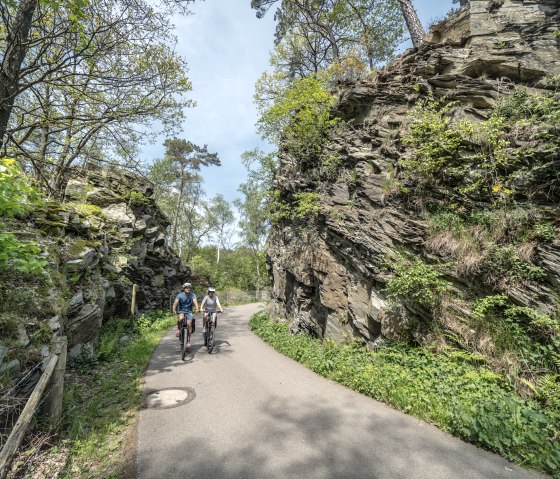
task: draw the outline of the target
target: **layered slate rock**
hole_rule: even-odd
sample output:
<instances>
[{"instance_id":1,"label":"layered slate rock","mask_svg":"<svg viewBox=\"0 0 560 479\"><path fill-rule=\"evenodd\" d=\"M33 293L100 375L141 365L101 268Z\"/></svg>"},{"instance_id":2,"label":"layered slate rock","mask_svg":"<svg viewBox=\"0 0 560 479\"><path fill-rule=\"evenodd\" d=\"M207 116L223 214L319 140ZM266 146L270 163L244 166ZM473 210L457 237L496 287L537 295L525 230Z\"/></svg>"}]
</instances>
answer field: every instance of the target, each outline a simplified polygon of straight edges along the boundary
<instances>
[{"instance_id":1,"label":"layered slate rock","mask_svg":"<svg viewBox=\"0 0 560 479\"><path fill-rule=\"evenodd\" d=\"M320 195L321 211L315 219L283 219L273 226L267 245L267 258L273 285L273 306L278 315L292 321L292 330L308 330L320 337L329 337L339 340L356 337L373 346L386 338L401 339L411 332L407 317L426 318L430 314L412 303L389 307L386 295L387 269L384 265L392 252L404 250L429 259L431 254L425 247L428 223L416 213L416 207L388 195L388 179L394 177L396 160L411 154L401 140L410 122L411 111L420 99L445 98L456 102L462 115L469 119L487 119L497 100L520 84L537 91L549 88L551 77L560 75L560 2L553 0L472 0L458 14L432 28L424 44L401 55L371 80L365 80L342 89L334 114L343 120L327 149L341 159L342 166L334 179L306 158L284 158L275 182L281 198L289 199L299 192L314 192ZM513 287L510 295L518 304L531 306L546 314L555 306L554 291L560 283L560 245L557 240L537 248L535 261L549 273L544 284ZM461 278L451 277L454 288L478 290L480 284L465 284ZM470 314L457 305L456 315ZM434 194L447 195L446 190Z\"/></svg>"},{"instance_id":2,"label":"layered slate rock","mask_svg":"<svg viewBox=\"0 0 560 479\"><path fill-rule=\"evenodd\" d=\"M166 233L169 223L157 206L153 197L153 187L149 181L129 172L116 169L73 169L69 175L63 204L54 205L37 216L37 226L64 239L59 258L51 259L61 263L51 265L66 273L66 282L70 288L65 310L51 321L53 331L68 335L71 356L90 352L98 337L103 322L114 316L128 316L131 306L132 285L137 284L137 312L169 307L170 295L180 289L180 285L191 277L190 269L182 264L178 256L166 243Z\"/></svg>"}]
</instances>

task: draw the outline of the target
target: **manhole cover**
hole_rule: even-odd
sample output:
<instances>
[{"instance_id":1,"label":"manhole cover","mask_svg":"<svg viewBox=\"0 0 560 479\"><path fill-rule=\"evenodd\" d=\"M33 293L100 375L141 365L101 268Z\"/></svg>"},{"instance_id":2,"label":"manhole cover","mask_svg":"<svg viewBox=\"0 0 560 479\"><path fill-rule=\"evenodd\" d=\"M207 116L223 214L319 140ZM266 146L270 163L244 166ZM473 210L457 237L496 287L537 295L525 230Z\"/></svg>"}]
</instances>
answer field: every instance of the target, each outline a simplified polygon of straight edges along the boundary
<instances>
[{"instance_id":1,"label":"manhole cover","mask_svg":"<svg viewBox=\"0 0 560 479\"><path fill-rule=\"evenodd\" d=\"M146 408L161 409L173 408L181 406L193 400L196 396L194 390L190 388L164 388L166 389L153 390L147 391L144 400L144 405Z\"/></svg>"}]
</instances>

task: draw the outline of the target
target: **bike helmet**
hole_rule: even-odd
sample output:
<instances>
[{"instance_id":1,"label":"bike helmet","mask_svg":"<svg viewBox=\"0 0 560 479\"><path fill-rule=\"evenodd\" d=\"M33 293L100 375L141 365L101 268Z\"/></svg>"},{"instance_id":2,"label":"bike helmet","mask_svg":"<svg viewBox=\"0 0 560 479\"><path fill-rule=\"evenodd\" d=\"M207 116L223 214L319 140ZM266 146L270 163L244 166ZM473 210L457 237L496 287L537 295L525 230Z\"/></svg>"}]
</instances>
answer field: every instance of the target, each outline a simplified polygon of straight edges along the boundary
<instances>
[{"instance_id":1,"label":"bike helmet","mask_svg":"<svg viewBox=\"0 0 560 479\"><path fill-rule=\"evenodd\" d=\"M192 288L192 287L191 283L187 283L189 282L185 283L184 283L182 287L182 289L188 288Z\"/></svg>"},{"instance_id":2,"label":"bike helmet","mask_svg":"<svg viewBox=\"0 0 560 479\"><path fill-rule=\"evenodd\" d=\"M216 288L210 287L209 287L207 291L208 291L208 293L217 291L214 289Z\"/></svg>"}]
</instances>

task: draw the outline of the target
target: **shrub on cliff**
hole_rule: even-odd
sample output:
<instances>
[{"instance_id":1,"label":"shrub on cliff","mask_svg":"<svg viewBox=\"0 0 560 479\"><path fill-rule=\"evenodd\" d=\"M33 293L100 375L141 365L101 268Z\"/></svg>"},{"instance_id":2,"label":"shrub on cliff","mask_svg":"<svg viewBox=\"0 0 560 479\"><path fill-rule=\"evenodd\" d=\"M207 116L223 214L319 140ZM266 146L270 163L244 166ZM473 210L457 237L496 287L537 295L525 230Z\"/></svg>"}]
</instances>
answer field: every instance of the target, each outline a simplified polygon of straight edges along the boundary
<instances>
[{"instance_id":1,"label":"shrub on cliff","mask_svg":"<svg viewBox=\"0 0 560 479\"><path fill-rule=\"evenodd\" d=\"M259 131L264 137L275 143L281 142L283 148L295 157L305 159L320 160L325 156L323 146L329 131L337 124L337 120L331 117L331 109L334 103L334 96L328 91L326 80L317 75L296 80L291 87L285 90L282 94L275 97L270 107L263 111L258 124Z\"/></svg>"},{"instance_id":2,"label":"shrub on cliff","mask_svg":"<svg viewBox=\"0 0 560 479\"><path fill-rule=\"evenodd\" d=\"M519 196L530 197L557 198L560 192L559 167L557 158L560 153L560 138L558 127L560 123L560 93L546 94L531 94L519 88L512 95L501 100L487 120L477 122L464 119L456 120L455 103L441 100L427 100L419 103L413 112L413 122L403 142L413 148L413 154L400 161L404 170L426 184L430 182L450 186L454 192L464 199L490 200L494 203L507 203Z\"/></svg>"}]
</instances>

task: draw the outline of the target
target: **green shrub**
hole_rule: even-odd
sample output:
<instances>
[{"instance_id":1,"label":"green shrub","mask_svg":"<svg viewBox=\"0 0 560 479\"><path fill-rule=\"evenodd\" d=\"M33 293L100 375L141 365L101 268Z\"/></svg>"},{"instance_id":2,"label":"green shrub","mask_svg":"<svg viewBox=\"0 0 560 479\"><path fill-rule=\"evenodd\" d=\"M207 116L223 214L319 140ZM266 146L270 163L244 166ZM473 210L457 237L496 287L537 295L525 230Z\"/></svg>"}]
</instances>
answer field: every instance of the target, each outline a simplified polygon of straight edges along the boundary
<instances>
[{"instance_id":1,"label":"green shrub","mask_svg":"<svg viewBox=\"0 0 560 479\"><path fill-rule=\"evenodd\" d=\"M546 273L544 269L520 259L516 249L512 246L506 246L492 245L489 249L484 259L484 263L485 273L488 278L507 278L514 281L539 281L546 277Z\"/></svg>"},{"instance_id":2,"label":"green shrub","mask_svg":"<svg viewBox=\"0 0 560 479\"><path fill-rule=\"evenodd\" d=\"M402 255L397 255L391 258L390 264L390 268L395 276L387 281L387 286L388 298L392 300L411 300L431 309L436 308L441 302L442 297L450 288L450 283L444 279L443 275L436 266L430 265L416 258L409 259Z\"/></svg>"},{"instance_id":3,"label":"green shrub","mask_svg":"<svg viewBox=\"0 0 560 479\"><path fill-rule=\"evenodd\" d=\"M33 206L40 203L40 194L26 180L24 173L14 160L5 158L0 160L0 269L8 269L12 268L23 273L42 274L47 261L39 256L41 250L38 244L34 242L20 240L12 233L7 231L2 221L3 218L10 218L22 215L31 210Z\"/></svg>"},{"instance_id":4,"label":"green shrub","mask_svg":"<svg viewBox=\"0 0 560 479\"><path fill-rule=\"evenodd\" d=\"M324 161L330 165L333 165L332 156L325 153L324 144L330 130L338 123L337 119L331 117L331 111L335 99L333 95L328 92L327 80L315 75L297 80L282 94L276 96L273 103L262 115L257 124L260 133L275 144L281 142L286 151L297 158Z\"/></svg>"},{"instance_id":5,"label":"green shrub","mask_svg":"<svg viewBox=\"0 0 560 479\"><path fill-rule=\"evenodd\" d=\"M442 183L451 187L453 192L467 201L473 198L491 201L495 204L511 204L517 195L550 197L550 192L558 190L560 168L556 159L560 153L560 143L557 126L560 122L560 93L532 95L519 88L513 94L499 102L489 119L483 121L455 120L456 103L433 99L419 102L412 114L413 121L408 132L403 139L404 144L412 146L414 153L402 157L399 161L404 171L424 183Z\"/></svg>"}]
</instances>

